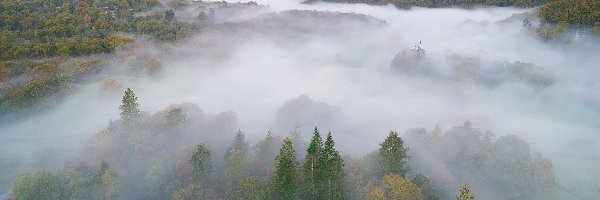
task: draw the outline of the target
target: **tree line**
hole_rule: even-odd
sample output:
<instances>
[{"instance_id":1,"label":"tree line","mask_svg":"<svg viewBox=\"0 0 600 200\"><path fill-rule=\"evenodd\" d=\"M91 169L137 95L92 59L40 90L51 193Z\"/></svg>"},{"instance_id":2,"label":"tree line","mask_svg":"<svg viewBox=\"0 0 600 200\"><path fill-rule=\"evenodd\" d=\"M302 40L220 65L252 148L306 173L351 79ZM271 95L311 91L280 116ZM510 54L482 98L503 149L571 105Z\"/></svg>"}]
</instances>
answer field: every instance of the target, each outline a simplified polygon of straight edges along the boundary
<instances>
[{"instance_id":1,"label":"tree line","mask_svg":"<svg viewBox=\"0 0 600 200\"><path fill-rule=\"evenodd\" d=\"M477 0L479 1L471 0L306 0L305 3L311 3L321 1L329 2L346 3L363 3L367 4L380 5L391 4L397 7L406 9L412 7L442 8L453 7L458 7L469 8L485 6L514 7L533 7L542 5L546 3L550 2L550 0Z\"/></svg>"},{"instance_id":2,"label":"tree line","mask_svg":"<svg viewBox=\"0 0 600 200\"><path fill-rule=\"evenodd\" d=\"M268 131L265 137L251 146L246 139L245 133L240 130L236 131L231 141L223 136L234 123L232 113L223 113L212 116L204 114L192 104L173 105L150 116L141 110L137 97L131 89L126 89L120 107L120 119L111 121L106 129L98 133L83 148L81 159L65 163L68 167L53 173L45 170L21 175L14 184L10 199L174 199L412 199L474 199L472 188L484 198L500 193L511 195L502 198L528 199L546 193L554 187L553 169L549 160L537 156L531 157L529 148L525 142L515 136L503 136L493 143L491 132L481 133L468 121L463 125L450 130L444 135L439 128L429 132L418 128L407 131L408 142L395 131L391 131L377 150L362 157L344 156L338 151L331 131L324 138L316 126L309 141L302 140L298 129L294 129L288 138ZM427 163L437 156L435 164Z\"/></svg>"},{"instance_id":3,"label":"tree line","mask_svg":"<svg viewBox=\"0 0 600 200\"><path fill-rule=\"evenodd\" d=\"M102 53L109 53L119 49L133 41L131 39L114 35L118 32L124 32L150 35L154 38L163 41L173 41L182 39L198 28L197 24L180 22L175 19L175 14L173 10L159 12L142 17L133 16L137 12L146 11L161 4L156 0L128 1L107 0L109 1L91 0L82 1L70 0L42 1L20 1L8 0L0 3L0 61L30 58L46 58L56 56L78 56Z\"/></svg>"},{"instance_id":4,"label":"tree line","mask_svg":"<svg viewBox=\"0 0 600 200\"><path fill-rule=\"evenodd\" d=\"M561 39L567 33L572 30L576 30L582 33L588 33L591 35L600 36L600 1L594 0L556 0L541 7L539 11L539 16L542 24L537 33L544 39L549 40L556 40Z\"/></svg>"}]
</instances>

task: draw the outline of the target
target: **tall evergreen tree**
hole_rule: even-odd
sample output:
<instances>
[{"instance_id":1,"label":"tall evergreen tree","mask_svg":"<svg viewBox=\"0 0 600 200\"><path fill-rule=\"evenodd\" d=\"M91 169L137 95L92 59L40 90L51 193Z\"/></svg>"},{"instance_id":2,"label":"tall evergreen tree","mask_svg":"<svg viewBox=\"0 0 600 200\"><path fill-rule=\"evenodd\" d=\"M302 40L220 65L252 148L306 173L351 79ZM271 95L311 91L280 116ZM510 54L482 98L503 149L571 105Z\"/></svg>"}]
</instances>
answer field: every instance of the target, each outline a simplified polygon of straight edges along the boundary
<instances>
[{"instance_id":1,"label":"tall evergreen tree","mask_svg":"<svg viewBox=\"0 0 600 200\"><path fill-rule=\"evenodd\" d=\"M116 176L110 169L108 164L105 160L101 164L101 169L99 174L95 182L96 183L99 190L98 192L99 198L97 199L118 199L117 195L119 186L119 181Z\"/></svg>"},{"instance_id":2,"label":"tall evergreen tree","mask_svg":"<svg viewBox=\"0 0 600 200\"><path fill-rule=\"evenodd\" d=\"M334 146L335 142L334 142L332 137L331 132L329 132L325 141L323 151L322 149L321 154L319 157L319 163L317 172L318 176L317 180L319 184L318 191L318 198L321 199L338 200L345 199L345 184L344 163L338 151L336 151Z\"/></svg>"},{"instance_id":3,"label":"tall evergreen tree","mask_svg":"<svg viewBox=\"0 0 600 200\"><path fill-rule=\"evenodd\" d=\"M259 174L261 176L271 175L273 163L274 163L274 159L277 153L277 148L275 145L272 132L269 130L265 138L257 143L253 148L256 155L256 158L254 166L257 168L255 173Z\"/></svg>"},{"instance_id":4,"label":"tall evergreen tree","mask_svg":"<svg viewBox=\"0 0 600 200\"><path fill-rule=\"evenodd\" d=\"M319 179L318 181L319 157L323 148L323 144L322 139L318 130L317 127L315 127L311 141L308 147L303 168L304 176L304 186L306 187L305 199L318 199L318 194L317 190Z\"/></svg>"},{"instance_id":5,"label":"tall evergreen tree","mask_svg":"<svg viewBox=\"0 0 600 200\"><path fill-rule=\"evenodd\" d=\"M203 145L202 143L197 145L196 149L193 153L190 161L193 169L192 171L193 177L196 181L205 181L209 176L209 175L213 169L212 168L212 161L211 152L206 148L204 144Z\"/></svg>"},{"instance_id":6,"label":"tall evergreen tree","mask_svg":"<svg viewBox=\"0 0 600 200\"><path fill-rule=\"evenodd\" d=\"M388 136L384 142L380 144L379 153L379 157L381 166L384 174L398 174L402 176L405 176L409 169L406 163L409 157L407 154L408 149L404 147L404 141L399 137L397 132L391 131Z\"/></svg>"},{"instance_id":7,"label":"tall evergreen tree","mask_svg":"<svg viewBox=\"0 0 600 200\"><path fill-rule=\"evenodd\" d=\"M239 128L238 130L235 134L233 143L231 144L229 148L232 150L246 152L248 151L248 144L245 139L245 135Z\"/></svg>"},{"instance_id":8,"label":"tall evergreen tree","mask_svg":"<svg viewBox=\"0 0 600 200\"><path fill-rule=\"evenodd\" d=\"M294 149L298 149L298 150L302 149L306 149L306 143L303 139L302 134L298 126L296 125L294 125L294 127L290 133L291 139L293 143L294 147ZM305 152L303 151L299 151L298 154L299 157L303 157L305 156Z\"/></svg>"},{"instance_id":9,"label":"tall evergreen tree","mask_svg":"<svg viewBox=\"0 0 600 200\"><path fill-rule=\"evenodd\" d=\"M286 138L279 153L279 154L276 158L275 181L273 186L275 199L288 200L293 200L300 199L298 186L297 185L297 171L298 163L296 160L296 153L293 147L291 140L288 138Z\"/></svg>"},{"instance_id":10,"label":"tall evergreen tree","mask_svg":"<svg viewBox=\"0 0 600 200\"><path fill-rule=\"evenodd\" d=\"M235 134L233 143L228 147L226 152L224 156L225 162L225 173L226 185L230 188L238 184L241 180L247 176L247 165L248 145L245 139L244 133L240 129Z\"/></svg>"},{"instance_id":11,"label":"tall evergreen tree","mask_svg":"<svg viewBox=\"0 0 600 200\"><path fill-rule=\"evenodd\" d=\"M122 103L119 108L120 112L120 116L123 121L126 125L130 125L138 121L141 116L141 111L137 102L137 98L134 93L130 88L127 88L127 89L124 93L122 100Z\"/></svg>"}]
</instances>

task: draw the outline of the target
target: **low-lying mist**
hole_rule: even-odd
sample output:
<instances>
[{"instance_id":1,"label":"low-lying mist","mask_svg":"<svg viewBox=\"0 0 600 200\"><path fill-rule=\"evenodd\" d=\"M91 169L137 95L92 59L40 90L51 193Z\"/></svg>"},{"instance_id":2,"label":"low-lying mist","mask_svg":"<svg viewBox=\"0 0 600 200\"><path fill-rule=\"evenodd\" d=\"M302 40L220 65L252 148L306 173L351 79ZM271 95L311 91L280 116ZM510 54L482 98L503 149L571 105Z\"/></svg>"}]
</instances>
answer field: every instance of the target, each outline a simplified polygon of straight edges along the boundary
<instances>
[{"instance_id":1,"label":"low-lying mist","mask_svg":"<svg viewBox=\"0 0 600 200\"><path fill-rule=\"evenodd\" d=\"M0 165L9 167L1 170L8 179L0 181L0 193L6 191L19 173L30 172L40 168L62 168L64 162L80 156L81 148L92 136L108 126L110 120L118 119L122 92L126 87L134 90L143 111L151 115L173 104L194 103L203 114L214 117L227 112L235 126L227 127L223 142L230 142L237 128L242 129L252 144L262 138L270 128L275 135L287 136L297 125L307 140L316 125L324 132L331 130L341 154L362 156L376 149L391 130L404 131L413 128L433 129L437 125L447 130L468 120L482 130L490 130L499 136L513 134L523 138L536 151L553 161L558 183L582 200L598 195L600 152L600 80L596 77L600 72L599 43L592 39L573 42L567 45L543 42L522 24L523 18L519 14L536 10L511 8L447 9L413 8L409 10L399 10L392 6L319 3L307 5L288 0L257 0L258 6L237 11L214 12L223 23L213 24L185 41L172 44L161 44L137 35L132 54L155 56L165 68L158 76L122 75L119 70L129 64L121 55L105 63L113 70L103 72L96 81L77 87L77 92L42 112L0 127ZM102 90L101 86L104 79L115 79L122 85L114 91ZM185 20L195 13L193 7L177 18ZM573 191L577 186L586 191Z\"/></svg>"}]
</instances>

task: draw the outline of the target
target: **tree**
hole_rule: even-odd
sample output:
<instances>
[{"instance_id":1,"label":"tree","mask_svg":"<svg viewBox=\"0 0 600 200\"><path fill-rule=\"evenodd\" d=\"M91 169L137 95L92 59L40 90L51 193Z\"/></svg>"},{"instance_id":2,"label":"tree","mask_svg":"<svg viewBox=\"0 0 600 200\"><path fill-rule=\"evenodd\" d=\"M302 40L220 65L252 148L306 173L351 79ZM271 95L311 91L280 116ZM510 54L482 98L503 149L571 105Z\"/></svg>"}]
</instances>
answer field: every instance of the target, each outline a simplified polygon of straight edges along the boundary
<instances>
[{"instance_id":1,"label":"tree","mask_svg":"<svg viewBox=\"0 0 600 200\"><path fill-rule=\"evenodd\" d=\"M187 118L185 114L184 113L182 108L174 108L168 112L167 119L167 126L171 128L179 127L181 125L187 121Z\"/></svg>"},{"instance_id":2,"label":"tree","mask_svg":"<svg viewBox=\"0 0 600 200\"><path fill-rule=\"evenodd\" d=\"M41 170L34 174L35 175L27 174L21 175L14 185L13 189L14 199L19 200L35 199L46 200L58 200L66 198L66 191L63 185L63 180L58 176L53 174L46 171Z\"/></svg>"},{"instance_id":3,"label":"tree","mask_svg":"<svg viewBox=\"0 0 600 200\"><path fill-rule=\"evenodd\" d=\"M430 178L420 173L417 173L414 178L410 181L413 183L420 189L422 193L424 198L428 200L437 200L441 199L436 192L432 187Z\"/></svg>"},{"instance_id":4,"label":"tree","mask_svg":"<svg viewBox=\"0 0 600 200\"><path fill-rule=\"evenodd\" d=\"M96 183L97 184L99 189L98 194L101 200L102 199L117 199L118 190L119 186L119 182L115 174L111 171L107 162L103 161L101 164L101 167L100 172L97 178Z\"/></svg>"},{"instance_id":5,"label":"tree","mask_svg":"<svg viewBox=\"0 0 600 200\"><path fill-rule=\"evenodd\" d=\"M146 72L148 75L153 76L160 75L161 72L164 71L162 64L157 58L152 58L150 59L149 59L145 66Z\"/></svg>"},{"instance_id":6,"label":"tree","mask_svg":"<svg viewBox=\"0 0 600 200\"><path fill-rule=\"evenodd\" d=\"M41 101L43 99L50 96L53 92L53 89L43 80L33 80L28 82L24 85L23 90L26 100L28 100L30 104L36 103Z\"/></svg>"},{"instance_id":7,"label":"tree","mask_svg":"<svg viewBox=\"0 0 600 200\"><path fill-rule=\"evenodd\" d=\"M319 162L317 173L318 186L318 190L320 194L318 194L319 199L345 199L345 184L344 163L338 151L335 150L334 145L335 144L330 131L325 142L323 150L319 158Z\"/></svg>"},{"instance_id":8,"label":"tree","mask_svg":"<svg viewBox=\"0 0 600 200\"><path fill-rule=\"evenodd\" d=\"M296 199L300 199L299 192L297 184L297 170L298 164L296 160L296 153L289 138L286 138L280 150L279 154L275 159L276 164L275 175L275 181L273 186L274 190L274 194L277 199L288 200Z\"/></svg>"},{"instance_id":9,"label":"tree","mask_svg":"<svg viewBox=\"0 0 600 200\"><path fill-rule=\"evenodd\" d=\"M256 161L255 165L257 168L257 173L261 176L265 176L270 174L274 161L274 159L277 153L276 145L275 145L272 132L269 130L265 138L257 143L253 148L256 155Z\"/></svg>"},{"instance_id":10,"label":"tree","mask_svg":"<svg viewBox=\"0 0 600 200\"><path fill-rule=\"evenodd\" d=\"M408 180L397 174L390 174L392 175L387 175L383 177L383 185L389 199L394 200L425 200L419 188L414 184Z\"/></svg>"},{"instance_id":11,"label":"tree","mask_svg":"<svg viewBox=\"0 0 600 200\"><path fill-rule=\"evenodd\" d=\"M137 98L134 93L130 88L127 88L127 89L124 93L122 100L122 103L119 108L121 118L126 125L130 125L134 123L138 122L141 116L141 111L137 102Z\"/></svg>"},{"instance_id":12,"label":"tree","mask_svg":"<svg viewBox=\"0 0 600 200\"><path fill-rule=\"evenodd\" d=\"M268 187L264 182L253 177L247 177L241 181L239 186L232 190L227 193L226 198L228 200L260 200L269 199Z\"/></svg>"},{"instance_id":13,"label":"tree","mask_svg":"<svg viewBox=\"0 0 600 200\"><path fill-rule=\"evenodd\" d=\"M216 196L215 192L211 189L199 184L194 183L173 193L172 198L172 200L194 200L199 199L208 200L217 199Z\"/></svg>"},{"instance_id":14,"label":"tree","mask_svg":"<svg viewBox=\"0 0 600 200\"><path fill-rule=\"evenodd\" d=\"M304 174L304 184L306 188L306 195L307 195L306 199L317 199L318 191L317 193L318 181L319 183L318 177L319 161L319 157L323 148L323 144L322 139L318 130L317 127L315 127L311 141L308 147L303 168Z\"/></svg>"},{"instance_id":15,"label":"tree","mask_svg":"<svg viewBox=\"0 0 600 200\"><path fill-rule=\"evenodd\" d=\"M291 139L294 145L294 149L298 149L298 150L302 149L306 149L306 143L303 139L302 134L298 126L296 124L290 133ZM303 151L300 151L298 155L299 157L305 156Z\"/></svg>"},{"instance_id":16,"label":"tree","mask_svg":"<svg viewBox=\"0 0 600 200\"><path fill-rule=\"evenodd\" d=\"M196 150L194 151L190 160L193 168L192 174L194 179L198 181L203 181L207 179L212 171L212 161L211 152L206 148L204 144L203 145L202 143L197 145Z\"/></svg>"},{"instance_id":17,"label":"tree","mask_svg":"<svg viewBox=\"0 0 600 200\"><path fill-rule=\"evenodd\" d=\"M375 188L367 194L367 200L386 200L386 198L385 193L383 189L379 187L377 187Z\"/></svg>"},{"instance_id":18,"label":"tree","mask_svg":"<svg viewBox=\"0 0 600 200\"><path fill-rule=\"evenodd\" d=\"M234 136L234 140L232 144L231 144L229 148L232 150L246 152L248 151L248 145L246 141L245 140L245 135L242 131L238 129Z\"/></svg>"},{"instance_id":19,"label":"tree","mask_svg":"<svg viewBox=\"0 0 600 200\"><path fill-rule=\"evenodd\" d=\"M169 10L165 12L165 20L170 21L175 17L175 14L173 10Z\"/></svg>"},{"instance_id":20,"label":"tree","mask_svg":"<svg viewBox=\"0 0 600 200\"><path fill-rule=\"evenodd\" d=\"M229 187L233 186L239 183L246 176L247 166L248 143L245 140L245 135L240 129L235 134L233 143L228 147L226 152L224 156L225 162L225 173L226 185Z\"/></svg>"},{"instance_id":21,"label":"tree","mask_svg":"<svg viewBox=\"0 0 600 200\"><path fill-rule=\"evenodd\" d=\"M405 162L409 157L407 154L408 148L404 148L404 141L399 137L397 132L391 131L388 136L384 142L380 144L379 153L379 157L382 169L385 174L398 174L402 176L405 176L409 169Z\"/></svg>"},{"instance_id":22,"label":"tree","mask_svg":"<svg viewBox=\"0 0 600 200\"><path fill-rule=\"evenodd\" d=\"M475 199L474 195L470 194L470 189L468 185L466 184L459 188L459 195L457 196L456 197L457 200L473 200Z\"/></svg>"}]
</instances>

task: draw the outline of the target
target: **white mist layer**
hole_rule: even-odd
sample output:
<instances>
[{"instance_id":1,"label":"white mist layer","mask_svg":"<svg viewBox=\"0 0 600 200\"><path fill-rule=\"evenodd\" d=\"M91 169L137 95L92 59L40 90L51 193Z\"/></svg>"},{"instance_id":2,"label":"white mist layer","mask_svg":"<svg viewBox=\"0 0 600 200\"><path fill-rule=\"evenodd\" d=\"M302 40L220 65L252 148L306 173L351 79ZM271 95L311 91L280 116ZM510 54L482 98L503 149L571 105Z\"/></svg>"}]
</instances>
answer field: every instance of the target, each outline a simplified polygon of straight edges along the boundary
<instances>
[{"instance_id":1,"label":"white mist layer","mask_svg":"<svg viewBox=\"0 0 600 200\"><path fill-rule=\"evenodd\" d=\"M570 157L600 157L600 105L600 79L595 78L600 72L598 49L572 48L560 48L543 42L522 27L520 21L503 23L498 22L525 10L510 8L477 9L473 10L415 8L403 12L391 6L378 6L319 3L312 5L305 5L282 0L258 0L258 4L268 4L274 12L295 9L361 13L386 21L388 25L359 33L346 33L342 29L337 37L317 37L297 43L281 43L268 37L257 37L234 46L201 46L201 41L207 39L202 34L187 42L173 45L174 57L164 61L165 71L161 78L117 77L126 87L132 87L139 99L142 109L150 113L161 110L169 105L184 102L197 103L205 113L216 113L231 110L238 114L239 126L254 141L265 134L269 128L274 128L278 109L286 101L304 94L317 101L325 102L335 110L333 121L314 120L323 131L331 130L342 153L362 155L377 148L390 130L404 131L409 128L424 127L431 129L438 124L445 130L470 118L477 127L491 130L498 135L515 134L526 139L537 150L550 157L561 168L564 164L560 159ZM39 114L4 127L0 131L0 149L3 158L33 165L48 149L63 152L66 160L92 135L107 126L109 120L118 118L119 96L101 96L98 83L90 83L56 107ZM485 61L520 61L534 63L551 71L556 76L556 84L544 89L537 89L517 84L507 84L494 88L458 84L429 78L401 76L389 70L389 63L400 50L412 47L422 41L428 57L435 63L443 63L449 54L476 56ZM212 48L225 52L228 59L218 60L211 59L204 52ZM284 136L292 127L273 131ZM311 130L304 126L302 130L307 139ZM591 177L600 177L598 172L589 171ZM579 141L585 141L593 146L577 145ZM450 69L437 69L444 73Z\"/></svg>"}]
</instances>

